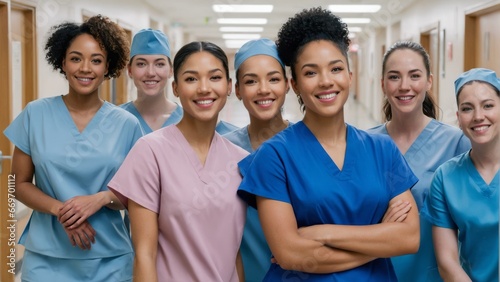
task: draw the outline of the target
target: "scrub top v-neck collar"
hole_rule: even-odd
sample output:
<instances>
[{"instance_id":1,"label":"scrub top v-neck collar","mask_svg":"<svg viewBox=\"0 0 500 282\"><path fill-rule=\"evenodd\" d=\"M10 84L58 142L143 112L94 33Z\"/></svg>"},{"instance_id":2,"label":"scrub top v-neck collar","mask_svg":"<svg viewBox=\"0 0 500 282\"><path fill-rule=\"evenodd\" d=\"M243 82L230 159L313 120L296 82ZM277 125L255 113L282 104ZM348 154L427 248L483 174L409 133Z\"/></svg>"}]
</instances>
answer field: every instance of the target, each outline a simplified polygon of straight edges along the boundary
<instances>
[{"instance_id":1,"label":"scrub top v-neck collar","mask_svg":"<svg viewBox=\"0 0 500 282\"><path fill-rule=\"evenodd\" d=\"M316 158L322 162L328 170L330 174L343 180L349 179L352 172L352 169L354 166L353 162L356 158L356 153L350 145L350 141L352 138L352 133L348 124L346 124L346 149L344 155L344 163L341 171L338 166L328 154L319 141L305 124L301 120L298 124L299 131L302 131L304 149L309 147L309 151L313 153L316 157Z\"/></svg>"},{"instance_id":2,"label":"scrub top v-neck collar","mask_svg":"<svg viewBox=\"0 0 500 282\"><path fill-rule=\"evenodd\" d=\"M203 165L198 157L198 156L194 150L185 137L176 125L173 125L177 134L173 134L175 139L180 143L182 148L190 148L185 150L184 149L184 153L188 159L196 173L198 174L200 180L206 184L207 184L213 181L209 171L211 166L212 157L212 153L216 145L217 133L215 132L213 137L205 160L205 164Z\"/></svg>"},{"instance_id":3,"label":"scrub top v-neck collar","mask_svg":"<svg viewBox=\"0 0 500 282\"><path fill-rule=\"evenodd\" d=\"M59 107L64 117L66 122L70 128L71 132L72 135L76 137L82 136L86 135L86 132L89 132L91 128L93 128L95 123L99 122L102 118L101 119L102 114L103 116L104 110L107 106L108 102L104 101L104 102L85 127L81 132L78 129L70 113L68 108L63 99L63 95L60 95L57 100L61 106Z\"/></svg>"}]
</instances>

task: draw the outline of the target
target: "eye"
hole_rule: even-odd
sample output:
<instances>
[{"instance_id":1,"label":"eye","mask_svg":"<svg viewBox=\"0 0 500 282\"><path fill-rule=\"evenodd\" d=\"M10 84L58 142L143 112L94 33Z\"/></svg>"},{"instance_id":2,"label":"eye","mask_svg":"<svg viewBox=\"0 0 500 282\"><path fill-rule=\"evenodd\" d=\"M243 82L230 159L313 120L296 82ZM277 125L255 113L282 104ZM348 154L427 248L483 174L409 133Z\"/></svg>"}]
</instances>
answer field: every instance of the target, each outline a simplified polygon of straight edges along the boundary
<instances>
[{"instance_id":1,"label":"eye","mask_svg":"<svg viewBox=\"0 0 500 282\"><path fill-rule=\"evenodd\" d=\"M191 76L187 77L184 79L184 81L189 82L195 82L196 80L196 78Z\"/></svg>"},{"instance_id":2,"label":"eye","mask_svg":"<svg viewBox=\"0 0 500 282\"><path fill-rule=\"evenodd\" d=\"M279 77L272 77L269 81L272 83L279 83L281 80L281 78Z\"/></svg>"},{"instance_id":3,"label":"eye","mask_svg":"<svg viewBox=\"0 0 500 282\"><path fill-rule=\"evenodd\" d=\"M82 60L78 57L70 57L70 61L75 62L79 62Z\"/></svg>"},{"instance_id":4,"label":"eye","mask_svg":"<svg viewBox=\"0 0 500 282\"><path fill-rule=\"evenodd\" d=\"M398 80L399 78L399 76L395 75L389 75L388 78L390 80Z\"/></svg>"},{"instance_id":5,"label":"eye","mask_svg":"<svg viewBox=\"0 0 500 282\"><path fill-rule=\"evenodd\" d=\"M164 63L157 63L156 66L160 68L166 67L164 66L167 64Z\"/></svg>"},{"instance_id":6,"label":"eye","mask_svg":"<svg viewBox=\"0 0 500 282\"><path fill-rule=\"evenodd\" d=\"M333 67L332 70L332 72L336 73L339 72L343 71L345 69L341 67Z\"/></svg>"},{"instance_id":7,"label":"eye","mask_svg":"<svg viewBox=\"0 0 500 282\"><path fill-rule=\"evenodd\" d=\"M247 79L249 80L245 80L244 83L246 85L253 85L257 83L256 80L252 79Z\"/></svg>"},{"instance_id":8,"label":"eye","mask_svg":"<svg viewBox=\"0 0 500 282\"><path fill-rule=\"evenodd\" d=\"M91 62L96 65L103 63L102 62L102 60L100 59L93 59Z\"/></svg>"},{"instance_id":9,"label":"eye","mask_svg":"<svg viewBox=\"0 0 500 282\"><path fill-rule=\"evenodd\" d=\"M317 73L313 71L305 71L304 74L306 76L311 77L309 76L313 76Z\"/></svg>"},{"instance_id":10,"label":"eye","mask_svg":"<svg viewBox=\"0 0 500 282\"><path fill-rule=\"evenodd\" d=\"M411 77L413 79L418 79L422 76L419 74L412 74Z\"/></svg>"},{"instance_id":11,"label":"eye","mask_svg":"<svg viewBox=\"0 0 500 282\"><path fill-rule=\"evenodd\" d=\"M496 106L492 103L487 103L489 104L485 104L484 107L486 109L490 109L495 107Z\"/></svg>"},{"instance_id":12,"label":"eye","mask_svg":"<svg viewBox=\"0 0 500 282\"><path fill-rule=\"evenodd\" d=\"M147 65L143 62L137 62L136 65L138 67L143 67Z\"/></svg>"},{"instance_id":13,"label":"eye","mask_svg":"<svg viewBox=\"0 0 500 282\"><path fill-rule=\"evenodd\" d=\"M468 106L465 106L461 107L460 111L463 112L468 112L472 111L472 107Z\"/></svg>"},{"instance_id":14,"label":"eye","mask_svg":"<svg viewBox=\"0 0 500 282\"><path fill-rule=\"evenodd\" d=\"M222 76L218 75L215 75L210 78L212 81L218 81L222 79Z\"/></svg>"}]
</instances>

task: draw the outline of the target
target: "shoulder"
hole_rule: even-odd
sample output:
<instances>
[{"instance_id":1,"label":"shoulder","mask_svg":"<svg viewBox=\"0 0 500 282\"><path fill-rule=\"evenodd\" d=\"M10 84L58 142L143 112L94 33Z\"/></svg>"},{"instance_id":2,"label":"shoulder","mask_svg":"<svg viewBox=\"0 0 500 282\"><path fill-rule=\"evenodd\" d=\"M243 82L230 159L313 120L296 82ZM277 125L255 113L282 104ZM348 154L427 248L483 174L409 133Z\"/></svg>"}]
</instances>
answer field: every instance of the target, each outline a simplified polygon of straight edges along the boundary
<instances>
[{"instance_id":1,"label":"shoulder","mask_svg":"<svg viewBox=\"0 0 500 282\"><path fill-rule=\"evenodd\" d=\"M431 122L439 131L440 132L449 135L450 137L452 136L457 137L461 137L463 134L462 129L461 131L458 127L447 124L444 123L433 119Z\"/></svg>"},{"instance_id":2,"label":"shoulder","mask_svg":"<svg viewBox=\"0 0 500 282\"><path fill-rule=\"evenodd\" d=\"M132 123L136 123L139 124L139 122L137 118L132 114L128 111L124 109L123 108L112 104L106 101L103 107L106 107L107 114L113 117L114 118Z\"/></svg>"},{"instance_id":3,"label":"shoulder","mask_svg":"<svg viewBox=\"0 0 500 282\"><path fill-rule=\"evenodd\" d=\"M470 156L469 151L467 151L450 159L445 162L440 166L438 168L436 171L444 174L447 175L457 171L459 171L465 166L468 161L470 161Z\"/></svg>"},{"instance_id":4,"label":"shoulder","mask_svg":"<svg viewBox=\"0 0 500 282\"><path fill-rule=\"evenodd\" d=\"M228 151L228 153L238 159L241 159L248 155L249 153L245 150L240 147L229 140L223 137L219 134L216 132L214 136L224 149Z\"/></svg>"},{"instance_id":5,"label":"shoulder","mask_svg":"<svg viewBox=\"0 0 500 282\"><path fill-rule=\"evenodd\" d=\"M127 110L132 107L133 107L133 102L131 101L129 102L127 102L118 106L120 108Z\"/></svg>"},{"instance_id":6,"label":"shoulder","mask_svg":"<svg viewBox=\"0 0 500 282\"><path fill-rule=\"evenodd\" d=\"M387 134L386 128L386 124L384 123L368 129L365 131L371 134Z\"/></svg>"},{"instance_id":7,"label":"shoulder","mask_svg":"<svg viewBox=\"0 0 500 282\"><path fill-rule=\"evenodd\" d=\"M356 127L347 124L348 136L352 137L356 137L351 141L357 141L361 143L367 144L371 144L374 146L395 146L394 142L393 141L388 134L375 134L375 132L370 132L356 128Z\"/></svg>"}]
</instances>

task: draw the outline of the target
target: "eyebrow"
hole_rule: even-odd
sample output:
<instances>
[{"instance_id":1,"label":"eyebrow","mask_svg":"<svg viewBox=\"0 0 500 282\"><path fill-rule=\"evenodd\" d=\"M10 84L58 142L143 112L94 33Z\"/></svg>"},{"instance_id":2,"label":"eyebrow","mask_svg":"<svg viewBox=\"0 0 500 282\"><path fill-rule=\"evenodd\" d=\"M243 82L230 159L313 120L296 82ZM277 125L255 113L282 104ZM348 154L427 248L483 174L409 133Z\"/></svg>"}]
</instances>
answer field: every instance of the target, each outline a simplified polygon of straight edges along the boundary
<instances>
[{"instance_id":1,"label":"eyebrow","mask_svg":"<svg viewBox=\"0 0 500 282\"><path fill-rule=\"evenodd\" d=\"M154 60L154 62L161 61L168 61L164 58L158 58ZM141 58L139 57L135 60L146 61L148 61L144 58Z\"/></svg>"},{"instance_id":2,"label":"eyebrow","mask_svg":"<svg viewBox=\"0 0 500 282\"><path fill-rule=\"evenodd\" d=\"M479 104L483 104L494 101L494 99L489 98L479 101ZM462 103L461 102L460 106L465 105L471 105L472 107L473 103L469 102L467 102L467 101Z\"/></svg>"},{"instance_id":3,"label":"eyebrow","mask_svg":"<svg viewBox=\"0 0 500 282\"><path fill-rule=\"evenodd\" d=\"M301 69L304 69L306 67L311 67L315 68L319 66L316 64L306 64L302 66ZM334 60L329 62L328 65L330 65L335 64L340 62L341 63L345 63L340 59L338 60Z\"/></svg>"},{"instance_id":4,"label":"eyebrow","mask_svg":"<svg viewBox=\"0 0 500 282\"><path fill-rule=\"evenodd\" d=\"M409 71L409 73L420 72L424 73L423 72L423 71L419 69L413 69ZM395 73L399 74L400 72L401 71L393 70L388 70L387 73Z\"/></svg>"},{"instance_id":5,"label":"eyebrow","mask_svg":"<svg viewBox=\"0 0 500 282\"><path fill-rule=\"evenodd\" d=\"M77 51L71 51L67 54L76 54L80 56L84 56L83 55L81 52ZM94 53L90 55L92 56L90 57L93 57L100 56L104 58L105 56L103 54L99 53Z\"/></svg>"},{"instance_id":6,"label":"eyebrow","mask_svg":"<svg viewBox=\"0 0 500 282\"><path fill-rule=\"evenodd\" d=\"M198 74L199 72L195 70L188 70L184 71L181 75L188 74ZM224 72L221 69L217 68L218 69L213 69L209 71L210 74L220 71L220 72Z\"/></svg>"},{"instance_id":7,"label":"eyebrow","mask_svg":"<svg viewBox=\"0 0 500 282\"><path fill-rule=\"evenodd\" d=\"M281 72L276 70L274 70L269 72L265 75L268 76L276 74L281 74ZM243 78L247 76L256 77L258 77L258 75L254 73L246 73L241 77Z\"/></svg>"}]
</instances>

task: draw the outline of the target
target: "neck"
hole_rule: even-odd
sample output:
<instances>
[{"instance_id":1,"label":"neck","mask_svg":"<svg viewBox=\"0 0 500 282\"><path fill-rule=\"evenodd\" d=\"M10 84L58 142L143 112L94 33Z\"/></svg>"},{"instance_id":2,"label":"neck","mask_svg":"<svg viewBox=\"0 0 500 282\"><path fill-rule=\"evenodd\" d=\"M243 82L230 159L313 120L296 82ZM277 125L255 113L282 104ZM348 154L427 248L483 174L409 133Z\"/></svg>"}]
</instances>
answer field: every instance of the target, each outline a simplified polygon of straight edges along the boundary
<instances>
[{"instance_id":1,"label":"neck","mask_svg":"<svg viewBox=\"0 0 500 282\"><path fill-rule=\"evenodd\" d=\"M84 95L77 94L71 91L66 95L62 96L63 99L68 108L73 111L90 111L97 110L101 107L104 102L98 95L97 90L95 93Z\"/></svg>"},{"instance_id":2,"label":"neck","mask_svg":"<svg viewBox=\"0 0 500 282\"><path fill-rule=\"evenodd\" d=\"M209 148L215 133L215 130L217 122L217 116L215 119L208 121L203 121L195 120L184 115L180 122L176 125L182 133L191 146L198 148Z\"/></svg>"},{"instance_id":3,"label":"neck","mask_svg":"<svg viewBox=\"0 0 500 282\"><path fill-rule=\"evenodd\" d=\"M169 114L176 108L176 104L170 101L163 95L145 96L147 95L138 95L138 97L134 102L133 100L134 105L137 109L141 115L151 115L156 116L162 114Z\"/></svg>"},{"instance_id":4,"label":"neck","mask_svg":"<svg viewBox=\"0 0 500 282\"><path fill-rule=\"evenodd\" d=\"M419 135L422 131L432 119L426 116L422 112L417 114L409 115L393 115L392 119L387 123L386 128L390 136L394 138L406 136L409 139L414 139L414 137Z\"/></svg>"},{"instance_id":5,"label":"neck","mask_svg":"<svg viewBox=\"0 0 500 282\"><path fill-rule=\"evenodd\" d=\"M306 113L303 119L304 124L308 127L320 143L328 145L334 145L339 143L346 142L346 125L344 120L343 111L333 117L322 117L317 115L311 114L306 111Z\"/></svg>"},{"instance_id":6,"label":"neck","mask_svg":"<svg viewBox=\"0 0 500 282\"><path fill-rule=\"evenodd\" d=\"M500 167L500 143L498 139L494 141L487 144L472 144L472 148L470 156L475 166L479 169L487 169L495 171L498 171Z\"/></svg>"},{"instance_id":7,"label":"neck","mask_svg":"<svg viewBox=\"0 0 500 282\"><path fill-rule=\"evenodd\" d=\"M288 121L283 120L281 113L269 120L260 120L250 116L250 123L248 126L248 131L251 143L254 149L258 148L262 143L272 137L276 134L284 129L288 126Z\"/></svg>"}]
</instances>

